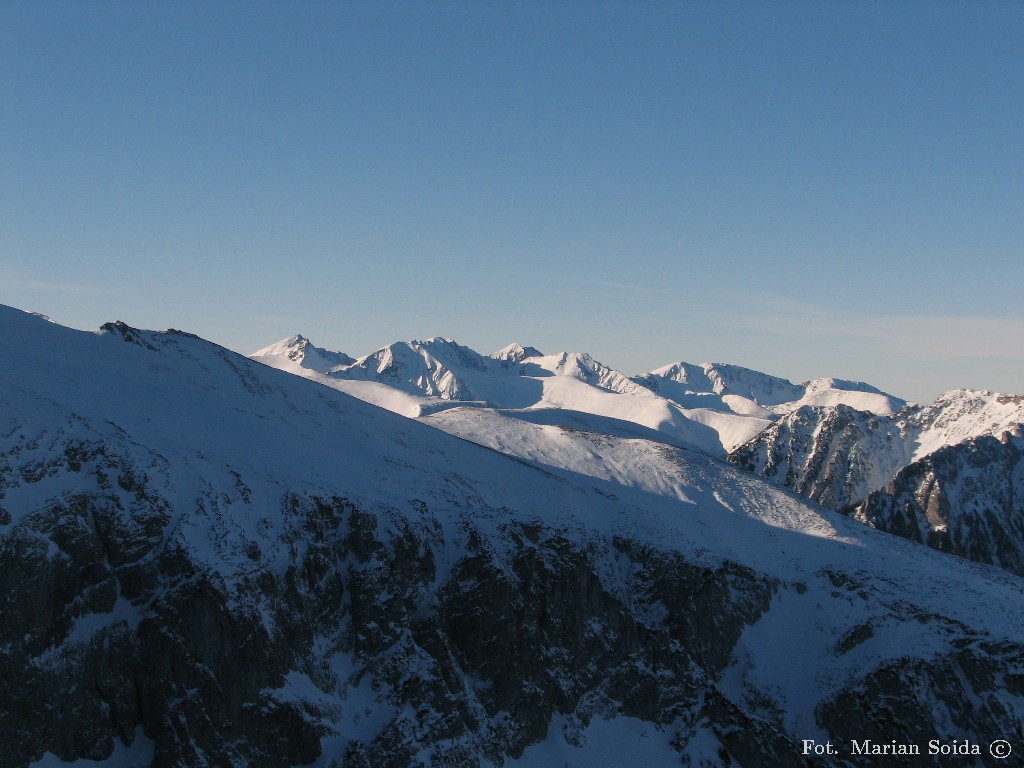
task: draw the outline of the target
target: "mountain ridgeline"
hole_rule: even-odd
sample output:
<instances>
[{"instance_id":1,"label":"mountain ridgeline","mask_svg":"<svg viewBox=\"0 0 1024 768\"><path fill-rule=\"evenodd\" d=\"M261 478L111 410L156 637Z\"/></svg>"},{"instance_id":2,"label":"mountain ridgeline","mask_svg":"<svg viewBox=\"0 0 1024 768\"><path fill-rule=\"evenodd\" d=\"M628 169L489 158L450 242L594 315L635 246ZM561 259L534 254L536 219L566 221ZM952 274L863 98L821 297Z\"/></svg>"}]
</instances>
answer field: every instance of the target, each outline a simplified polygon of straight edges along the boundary
<instances>
[{"instance_id":1,"label":"mountain ridgeline","mask_svg":"<svg viewBox=\"0 0 1024 768\"><path fill-rule=\"evenodd\" d=\"M312 366L320 373L305 373L320 382L499 450L514 453L519 449L497 438L511 427L494 423L499 416L623 437L642 437L679 446L694 446L869 525L957 555L1024 574L1024 493L1020 492L1023 468L1012 458L1019 453L1024 397L971 390L953 390L926 406L913 405L861 382L822 378L800 384L731 364L678 362L631 378L579 352L545 356L534 348L513 344L488 357L446 339L435 339L394 344L370 355L325 369L315 367L320 359L337 354L315 348L310 367L287 340L254 353L252 358L297 374ZM984 479L960 483L956 478L978 474L979 455L989 456L993 450L1003 451L1002 472L987 471ZM944 449L941 479L927 456ZM390 398L351 382L386 384ZM443 410L483 409L479 415L441 415ZM979 449L978 439L994 438L1003 448ZM393 399L396 389L407 396L400 402ZM542 451L525 452L536 458Z\"/></svg>"},{"instance_id":2,"label":"mountain ridgeline","mask_svg":"<svg viewBox=\"0 0 1024 768\"><path fill-rule=\"evenodd\" d=\"M114 766L531 767L623 765L869 768L879 763L852 743L918 743L924 753L892 764L932 767L928 741L985 751L944 756L942 766L1002 766L986 749L997 738L1024 745L1024 600L1020 579L875 530L721 460L681 436L719 434L698 409L681 406L676 425L643 422L671 401L580 356L541 356L525 347L486 361L444 341L445 368L479 399L462 402L395 389L378 380L340 378L335 368L355 365L291 341L267 361L313 381L271 368L180 331L151 332L111 323L94 333L71 330L18 310L0 308L0 373L0 674L0 768L69 764ZM998 440L977 442L992 473L1017 466ZM399 410L417 411L412 419L350 397L346 388ZM838 756L818 755L807 743L836 745ZM733 419L771 420L730 410ZM937 477L949 471L930 453ZM431 388L445 379L434 367Z\"/></svg>"},{"instance_id":3,"label":"mountain ridgeline","mask_svg":"<svg viewBox=\"0 0 1024 768\"><path fill-rule=\"evenodd\" d=\"M906 403L863 383L824 378L797 384L735 365L679 363L631 378L583 353L573 352L545 355L535 348L512 344L488 356L444 338L395 343L364 357L324 369L321 361L339 354L307 345L299 350L299 335L253 353L253 359L318 381L406 415L421 416L451 407L483 407L505 411L553 409L611 419L658 432L663 441L695 446L721 457L759 433L777 417L805 404L849 404L889 414Z\"/></svg>"}]
</instances>

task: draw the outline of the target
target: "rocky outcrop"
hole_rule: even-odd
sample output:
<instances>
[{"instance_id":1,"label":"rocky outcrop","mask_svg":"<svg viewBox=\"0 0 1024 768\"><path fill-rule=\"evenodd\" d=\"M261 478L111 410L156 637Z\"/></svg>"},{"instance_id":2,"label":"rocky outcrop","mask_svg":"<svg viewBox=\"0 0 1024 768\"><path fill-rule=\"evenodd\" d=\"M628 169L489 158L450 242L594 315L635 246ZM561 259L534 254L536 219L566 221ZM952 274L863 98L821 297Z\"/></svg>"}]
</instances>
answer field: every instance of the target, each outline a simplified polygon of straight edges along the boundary
<instances>
[{"instance_id":1,"label":"rocky outcrop","mask_svg":"<svg viewBox=\"0 0 1024 768\"><path fill-rule=\"evenodd\" d=\"M1024 577L1024 465L1021 461L1024 440L1005 433L1001 439L984 436L942 449L901 469L893 480L848 510L856 519L879 529L979 562L993 564Z\"/></svg>"},{"instance_id":2,"label":"rocky outcrop","mask_svg":"<svg viewBox=\"0 0 1024 768\"><path fill-rule=\"evenodd\" d=\"M912 450L902 444L899 427L890 420L843 405L833 407L803 406L771 425L756 437L728 455L729 461L770 481L788 488L829 508L841 509L862 498L886 482L899 467L908 460Z\"/></svg>"},{"instance_id":3,"label":"rocky outcrop","mask_svg":"<svg viewBox=\"0 0 1024 768\"><path fill-rule=\"evenodd\" d=\"M1021 397L960 390L946 394L930 406L909 406L893 416L881 417L846 407L804 407L794 411L730 454L727 460L770 481L877 528L979 562L997 565L1017 574L1024 574L1024 511L1019 490L1022 480L1018 463L1021 441Z\"/></svg>"}]
</instances>

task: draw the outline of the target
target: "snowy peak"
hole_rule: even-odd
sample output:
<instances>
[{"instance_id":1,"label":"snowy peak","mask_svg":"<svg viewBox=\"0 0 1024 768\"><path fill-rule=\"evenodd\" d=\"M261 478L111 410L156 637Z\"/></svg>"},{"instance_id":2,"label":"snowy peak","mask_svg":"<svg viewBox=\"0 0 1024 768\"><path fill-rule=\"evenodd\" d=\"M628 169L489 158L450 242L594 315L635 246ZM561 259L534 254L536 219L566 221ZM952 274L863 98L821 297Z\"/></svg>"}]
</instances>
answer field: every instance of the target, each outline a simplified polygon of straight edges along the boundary
<instances>
[{"instance_id":1,"label":"snowy peak","mask_svg":"<svg viewBox=\"0 0 1024 768\"><path fill-rule=\"evenodd\" d=\"M359 359L346 368L332 372L335 378L362 381L377 381L410 394L452 400L474 400L474 395L463 375L465 371L485 371L488 362L478 353L449 339L435 337L424 341L397 342Z\"/></svg>"},{"instance_id":2,"label":"snowy peak","mask_svg":"<svg viewBox=\"0 0 1024 768\"><path fill-rule=\"evenodd\" d=\"M546 356L532 361L541 369L553 375L571 377L591 385L615 393L650 397L651 393L630 380L626 375L599 362L586 353L564 352L557 355Z\"/></svg>"},{"instance_id":3,"label":"snowy peak","mask_svg":"<svg viewBox=\"0 0 1024 768\"><path fill-rule=\"evenodd\" d=\"M1015 432L1024 422L1024 395L1010 395L981 390L957 389L942 394L932 403L925 406L910 406L899 413L897 419L899 426L912 435L916 445L914 460L919 459L947 445L954 445L970 438L984 435L997 437L1004 431Z\"/></svg>"},{"instance_id":4,"label":"snowy peak","mask_svg":"<svg viewBox=\"0 0 1024 768\"><path fill-rule=\"evenodd\" d=\"M279 355L284 354L288 355L293 359L298 359L302 354L294 354L303 352L309 344L309 340L300 334L296 334L269 346L252 353L252 357L271 355Z\"/></svg>"},{"instance_id":5,"label":"snowy peak","mask_svg":"<svg viewBox=\"0 0 1024 768\"><path fill-rule=\"evenodd\" d=\"M632 378L638 383L687 408L705 408L770 419L777 411L777 407L799 400L803 393L802 388L786 380L734 365L708 362L697 365L681 361Z\"/></svg>"},{"instance_id":6,"label":"snowy peak","mask_svg":"<svg viewBox=\"0 0 1024 768\"><path fill-rule=\"evenodd\" d=\"M627 422L662 433L669 442L682 441L722 456L755 436L773 420L805 403L822 404L846 403L859 409L888 414L904 404L866 385L825 378L800 385L739 366L719 363L692 364L681 361L632 378L580 351L545 355L535 348L513 342L487 357L444 336L394 343L356 360L327 358L331 354L312 346L304 337L296 336L259 351L253 359L302 375L397 412L415 417L462 405L512 410L555 409Z\"/></svg>"},{"instance_id":7,"label":"snowy peak","mask_svg":"<svg viewBox=\"0 0 1024 768\"><path fill-rule=\"evenodd\" d=\"M683 362L678 362L635 377L634 381L687 408L709 408L765 418L771 418L788 413L804 405L844 405L878 414L890 414L905 406L905 402L866 384L831 378L821 378L799 384L736 365L706 362L699 365Z\"/></svg>"},{"instance_id":8,"label":"snowy peak","mask_svg":"<svg viewBox=\"0 0 1024 768\"><path fill-rule=\"evenodd\" d=\"M300 334L296 334L255 352L250 357L269 364L276 368L282 365L273 365L270 359L284 357L303 368L325 373L337 367L352 364L356 360L341 352L330 351L313 345L308 339Z\"/></svg>"},{"instance_id":9,"label":"snowy peak","mask_svg":"<svg viewBox=\"0 0 1024 768\"><path fill-rule=\"evenodd\" d=\"M543 355L540 351L533 347L525 346L514 342L489 355L493 359L503 361L509 364L519 363L526 359L536 357L542 357Z\"/></svg>"},{"instance_id":10,"label":"snowy peak","mask_svg":"<svg viewBox=\"0 0 1024 768\"><path fill-rule=\"evenodd\" d=\"M541 386L526 386L526 380L559 376L574 378L582 382L611 392L649 397L651 393L633 383L623 374L600 363L585 353L566 353L544 356L535 348L512 344L490 356L484 356L449 339L436 337L425 341L398 342L358 360L347 368L332 371L331 375L340 379L377 381L412 394L458 401L482 401L494 407L526 407L534 404L541 395ZM537 396L533 401L524 401L526 388L535 391Z\"/></svg>"},{"instance_id":11,"label":"snowy peak","mask_svg":"<svg viewBox=\"0 0 1024 768\"><path fill-rule=\"evenodd\" d=\"M906 401L895 397L865 383L831 378L823 378L805 382L802 386L805 392L798 402L799 406L807 405L822 406L846 405L855 409L878 415L891 415L906 406Z\"/></svg>"},{"instance_id":12,"label":"snowy peak","mask_svg":"<svg viewBox=\"0 0 1024 768\"><path fill-rule=\"evenodd\" d=\"M488 369L488 359L470 348L459 344L454 339L439 337L434 337L425 341L410 341L407 346L417 351L424 360L431 359L452 370L462 368L472 370L483 371Z\"/></svg>"},{"instance_id":13,"label":"snowy peak","mask_svg":"<svg viewBox=\"0 0 1024 768\"><path fill-rule=\"evenodd\" d=\"M801 389L787 380L735 365L709 362L698 365L680 361L640 375L636 379L643 379L650 386L658 386L661 378L684 386L686 392L693 394L737 394L748 398L761 405L772 405L797 399Z\"/></svg>"}]
</instances>

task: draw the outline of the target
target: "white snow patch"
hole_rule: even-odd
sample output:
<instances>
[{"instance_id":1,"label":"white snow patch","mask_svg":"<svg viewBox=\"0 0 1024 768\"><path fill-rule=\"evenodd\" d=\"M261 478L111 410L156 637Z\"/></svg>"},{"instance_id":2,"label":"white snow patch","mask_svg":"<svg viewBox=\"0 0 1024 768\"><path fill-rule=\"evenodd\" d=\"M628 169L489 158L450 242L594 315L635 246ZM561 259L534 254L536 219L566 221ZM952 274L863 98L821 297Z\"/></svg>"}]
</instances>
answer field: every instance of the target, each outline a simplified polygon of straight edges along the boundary
<instances>
[{"instance_id":1,"label":"white snow patch","mask_svg":"<svg viewBox=\"0 0 1024 768\"><path fill-rule=\"evenodd\" d=\"M126 745L119 739L113 739L113 751L108 758L100 760L90 760L84 758L69 762L61 760L51 752L46 752L40 759L29 764L30 768L146 768L151 765L155 751L155 743L144 735L140 725L136 730L130 746Z\"/></svg>"}]
</instances>

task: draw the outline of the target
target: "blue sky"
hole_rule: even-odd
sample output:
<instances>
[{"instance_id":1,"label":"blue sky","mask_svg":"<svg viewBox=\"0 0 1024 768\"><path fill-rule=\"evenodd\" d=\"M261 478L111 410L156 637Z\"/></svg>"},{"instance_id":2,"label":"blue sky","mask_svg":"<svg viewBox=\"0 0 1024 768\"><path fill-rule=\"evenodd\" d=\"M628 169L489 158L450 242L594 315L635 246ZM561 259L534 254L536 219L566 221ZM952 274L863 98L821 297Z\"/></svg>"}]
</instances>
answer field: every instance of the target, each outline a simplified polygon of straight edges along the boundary
<instances>
[{"instance_id":1,"label":"blue sky","mask_svg":"<svg viewBox=\"0 0 1024 768\"><path fill-rule=\"evenodd\" d=\"M180 327L245 353L299 331L321 345L359 356L393 341L443 335L487 353L515 339L547 351L580 350L630 374L677 360L733 362L796 380L824 375L865 380L900 396L924 401L958 385L1024 393L1024 5L1017 3L582 3L543 2L415 3L62 3L6 1L0 11L0 302L48 314L63 324L89 329L114 318L148 328Z\"/></svg>"}]
</instances>

